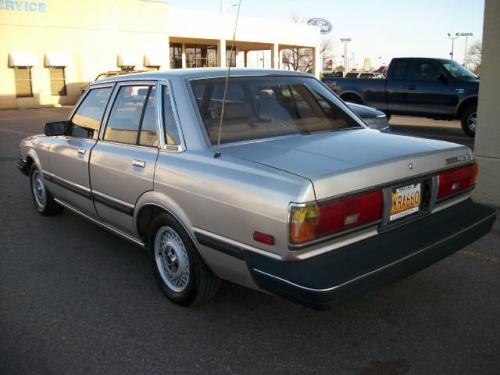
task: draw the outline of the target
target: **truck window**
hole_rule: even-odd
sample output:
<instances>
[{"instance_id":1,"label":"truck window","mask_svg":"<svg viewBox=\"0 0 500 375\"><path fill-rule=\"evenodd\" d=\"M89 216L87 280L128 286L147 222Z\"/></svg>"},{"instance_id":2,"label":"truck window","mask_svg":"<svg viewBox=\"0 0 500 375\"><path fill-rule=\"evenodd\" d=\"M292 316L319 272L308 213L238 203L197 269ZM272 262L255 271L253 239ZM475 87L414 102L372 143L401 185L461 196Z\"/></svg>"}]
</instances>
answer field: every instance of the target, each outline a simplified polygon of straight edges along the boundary
<instances>
[{"instance_id":1,"label":"truck window","mask_svg":"<svg viewBox=\"0 0 500 375\"><path fill-rule=\"evenodd\" d=\"M391 67L391 79L395 81L402 81L406 80L407 76L408 68L408 61L403 60L399 60L394 62Z\"/></svg>"},{"instance_id":2,"label":"truck window","mask_svg":"<svg viewBox=\"0 0 500 375\"><path fill-rule=\"evenodd\" d=\"M441 73L439 67L435 63L423 61L415 64L415 65L412 77L414 81L436 81L440 74Z\"/></svg>"}]
</instances>

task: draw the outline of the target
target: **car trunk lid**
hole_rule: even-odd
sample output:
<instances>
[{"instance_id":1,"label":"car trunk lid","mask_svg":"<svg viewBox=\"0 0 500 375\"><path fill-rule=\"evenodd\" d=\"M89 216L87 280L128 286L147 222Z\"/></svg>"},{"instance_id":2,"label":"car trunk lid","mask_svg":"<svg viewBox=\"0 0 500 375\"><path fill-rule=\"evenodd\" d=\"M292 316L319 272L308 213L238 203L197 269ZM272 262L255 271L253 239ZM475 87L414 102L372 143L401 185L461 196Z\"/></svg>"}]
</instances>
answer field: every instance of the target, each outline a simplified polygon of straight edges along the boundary
<instances>
[{"instance_id":1,"label":"car trunk lid","mask_svg":"<svg viewBox=\"0 0 500 375\"><path fill-rule=\"evenodd\" d=\"M360 129L302 135L297 135L224 146L223 153L268 166L307 178L312 181L317 199L319 200L411 178L445 168L473 157L468 147L446 142L382 133L372 130Z\"/></svg>"}]
</instances>

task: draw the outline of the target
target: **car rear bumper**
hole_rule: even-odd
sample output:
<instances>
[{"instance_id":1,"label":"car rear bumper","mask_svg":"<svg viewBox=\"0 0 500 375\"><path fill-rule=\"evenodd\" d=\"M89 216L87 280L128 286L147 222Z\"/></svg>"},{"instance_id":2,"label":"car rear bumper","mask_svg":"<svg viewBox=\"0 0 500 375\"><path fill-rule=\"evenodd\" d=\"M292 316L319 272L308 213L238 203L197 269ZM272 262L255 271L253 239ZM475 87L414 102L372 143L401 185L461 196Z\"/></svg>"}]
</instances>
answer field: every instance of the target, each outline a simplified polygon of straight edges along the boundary
<instances>
[{"instance_id":1,"label":"car rear bumper","mask_svg":"<svg viewBox=\"0 0 500 375\"><path fill-rule=\"evenodd\" d=\"M388 283L404 278L440 260L473 242L490 231L496 219L496 211L492 208L474 203L471 199L416 221L382 233L378 235L306 260L291 262L283 262L246 250L244 255L251 273L257 285L262 289L300 303L317 308L325 308Z\"/></svg>"}]
</instances>

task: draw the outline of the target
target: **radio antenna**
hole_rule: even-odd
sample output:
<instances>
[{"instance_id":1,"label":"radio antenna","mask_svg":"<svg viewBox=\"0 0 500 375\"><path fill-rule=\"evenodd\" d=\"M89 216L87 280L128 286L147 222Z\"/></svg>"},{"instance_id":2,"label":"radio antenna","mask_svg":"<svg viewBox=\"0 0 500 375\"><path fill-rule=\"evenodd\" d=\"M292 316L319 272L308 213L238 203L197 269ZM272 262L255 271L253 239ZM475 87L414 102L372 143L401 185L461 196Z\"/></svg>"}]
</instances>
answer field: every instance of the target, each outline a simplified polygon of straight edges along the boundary
<instances>
[{"instance_id":1,"label":"radio antenna","mask_svg":"<svg viewBox=\"0 0 500 375\"><path fill-rule=\"evenodd\" d=\"M220 146L221 140L222 125L224 116L225 107L225 103L228 85L231 68L231 63L235 46L235 41L238 22L241 4L242 0L239 0L237 10L235 23L231 45L230 57L227 72L225 79L225 83L224 88L220 115L218 131L217 144L216 151L213 158L217 158L221 156ZM225 51L221 51L221 57L225 54Z\"/></svg>"}]
</instances>

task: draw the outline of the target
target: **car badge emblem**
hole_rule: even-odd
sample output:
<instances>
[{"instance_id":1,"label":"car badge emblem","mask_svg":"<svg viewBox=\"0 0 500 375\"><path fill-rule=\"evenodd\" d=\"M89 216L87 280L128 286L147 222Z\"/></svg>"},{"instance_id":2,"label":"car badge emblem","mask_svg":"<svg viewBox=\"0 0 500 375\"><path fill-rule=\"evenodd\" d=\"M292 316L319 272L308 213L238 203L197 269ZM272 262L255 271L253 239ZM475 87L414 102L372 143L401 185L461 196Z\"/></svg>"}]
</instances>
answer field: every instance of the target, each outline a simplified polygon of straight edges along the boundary
<instances>
[{"instance_id":1,"label":"car badge emblem","mask_svg":"<svg viewBox=\"0 0 500 375\"><path fill-rule=\"evenodd\" d=\"M413 163L409 163L408 166L408 167L411 171L413 168Z\"/></svg>"}]
</instances>

